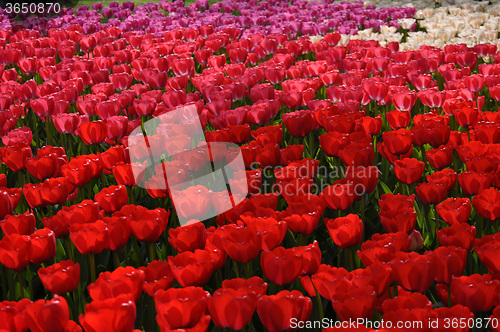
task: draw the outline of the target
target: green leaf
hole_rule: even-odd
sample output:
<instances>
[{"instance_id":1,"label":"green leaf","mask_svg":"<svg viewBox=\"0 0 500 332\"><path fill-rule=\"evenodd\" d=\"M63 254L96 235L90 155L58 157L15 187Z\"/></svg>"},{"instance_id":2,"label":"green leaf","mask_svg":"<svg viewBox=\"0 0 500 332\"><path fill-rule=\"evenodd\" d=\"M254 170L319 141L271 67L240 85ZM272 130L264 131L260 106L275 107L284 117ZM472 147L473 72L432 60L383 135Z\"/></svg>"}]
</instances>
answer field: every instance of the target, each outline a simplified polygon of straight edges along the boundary
<instances>
[{"instance_id":1,"label":"green leaf","mask_svg":"<svg viewBox=\"0 0 500 332\"><path fill-rule=\"evenodd\" d=\"M385 194L391 193L392 195L392 191L390 189L384 182L380 181L379 183L381 186Z\"/></svg>"}]
</instances>

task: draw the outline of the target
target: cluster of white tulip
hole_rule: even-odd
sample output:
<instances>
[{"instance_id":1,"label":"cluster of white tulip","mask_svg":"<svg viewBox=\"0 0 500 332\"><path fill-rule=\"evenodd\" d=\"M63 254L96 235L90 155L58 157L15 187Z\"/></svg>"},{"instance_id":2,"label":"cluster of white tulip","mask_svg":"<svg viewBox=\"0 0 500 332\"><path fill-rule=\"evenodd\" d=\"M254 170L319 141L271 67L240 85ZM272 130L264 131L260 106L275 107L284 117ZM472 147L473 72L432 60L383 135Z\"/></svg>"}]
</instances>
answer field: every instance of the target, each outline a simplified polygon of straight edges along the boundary
<instances>
[{"instance_id":1,"label":"cluster of white tulip","mask_svg":"<svg viewBox=\"0 0 500 332\"><path fill-rule=\"evenodd\" d=\"M381 26L379 32L369 29L359 30L357 35L343 35L340 43L345 45L350 39L377 40L382 45L395 41L400 42L400 50L418 49L422 45L428 45L442 48L449 44L463 43L471 47L477 44L496 44L500 47L499 33L500 29L500 0L485 1L454 0L417 0L410 3L388 0L367 0L364 5L376 5L377 7L412 6L418 9L415 18L398 19L400 29L393 26Z\"/></svg>"}]
</instances>

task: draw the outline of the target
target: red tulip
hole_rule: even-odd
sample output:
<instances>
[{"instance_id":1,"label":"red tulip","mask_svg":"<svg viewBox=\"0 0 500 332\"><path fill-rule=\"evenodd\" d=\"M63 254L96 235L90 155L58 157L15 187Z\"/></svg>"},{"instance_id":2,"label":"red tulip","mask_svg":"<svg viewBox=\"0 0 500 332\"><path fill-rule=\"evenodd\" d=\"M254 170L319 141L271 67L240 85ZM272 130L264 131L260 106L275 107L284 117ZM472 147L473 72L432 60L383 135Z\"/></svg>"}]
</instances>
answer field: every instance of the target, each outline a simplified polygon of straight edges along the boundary
<instances>
[{"instance_id":1,"label":"red tulip","mask_svg":"<svg viewBox=\"0 0 500 332\"><path fill-rule=\"evenodd\" d=\"M451 285L451 292L455 303L463 305L469 308L472 312L476 313L489 310L499 302L497 296L500 286L500 282L494 278L491 274L482 275L476 274L468 276L464 276L453 278Z\"/></svg>"},{"instance_id":2,"label":"red tulip","mask_svg":"<svg viewBox=\"0 0 500 332\"><path fill-rule=\"evenodd\" d=\"M401 110L395 110L385 113L385 115L386 119L390 126L392 130L396 130L400 128L405 128L409 126L411 118L411 112L408 110L403 110L405 109Z\"/></svg>"},{"instance_id":3,"label":"red tulip","mask_svg":"<svg viewBox=\"0 0 500 332\"><path fill-rule=\"evenodd\" d=\"M78 286L80 279L80 265L70 260L66 260L43 268L38 269L38 275L45 288L54 294L61 295L74 291Z\"/></svg>"},{"instance_id":4,"label":"red tulip","mask_svg":"<svg viewBox=\"0 0 500 332\"><path fill-rule=\"evenodd\" d=\"M450 146L443 145L438 148L429 150L425 152L426 157L432 167L439 169L450 166L453 160L453 150Z\"/></svg>"},{"instance_id":5,"label":"red tulip","mask_svg":"<svg viewBox=\"0 0 500 332\"><path fill-rule=\"evenodd\" d=\"M105 224L102 220L98 220L93 223L78 224L74 224L70 226L70 236L71 240L80 253L84 254L93 253L99 253L107 247L108 241L108 232Z\"/></svg>"},{"instance_id":6,"label":"red tulip","mask_svg":"<svg viewBox=\"0 0 500 332\"><path fill-rule=\"evenodd\" d=\"M328 207L333 210L345 210L350 207L353 203L355 197L354 186L352 182L347 182L338 180L331 186L326 187L320 195L320 196Z\"/></svg>"},{"instance_id":7,"label":"red tulip","mask_svg":"<svg viewBox=\"0 0 500 332\"><path fill-rule=\"evenodd\" d=\"M416 252L408 253L398 252L395 256L391 263L393 270L394 276L399 285L408 290L422 292L426 291L431 285L436 274L436 263L433 258L425 255L420 255Z\"/></svg>"},{"instance_id":8,"label":"red tulip","mask_svg":"<svg viewBox=\"0 0 500 332\"><path fill-rule=\"evenodd\" d=\"M375 308L376 294L374 290L371 286L364 287L352 286L347 289L338 289L338 293L335 295L335 299L332 301L332 305L339 318L344 321L351 321L362 318L365 319L369 319L373 314Z\"/></svg>"},{"instance_id":9,"label":"red tulip","mask_svg":"<svg viewBox=\"0 0 500 332\"><path fill-rule=\"evenodd\" d=\"M339 155L343 163L347 166L364 166L366 167L372 165L374 160L374 152L372 143L358 143L354 142L347 145L341 149Z\"/></svg>"},{"instance_id":10,"label":"red tulip","mask_svg":"<svg viewBox=\"0 0 500 332\"><path fill-rule=\"evenodd\" d=\"M438 327L434 330L441 331L445 331L449 330L448 322L455 321L460 322L460 319L468 321L472 321L474 319L474 315L468 308L461 305L455 305L450 308L444 307L436 308L432 310L433 319L437 319L438 323ZM466 332L470 330L470 329L467 325L464 327L458 324L456 331Z\"/></svg>"},{"instance_id":11,"label":"red tulip","mask_svg":"<svg viewBox=\"0 0 500 332\"><path fill-rule=\"evenodd\" d=\"M22 332L27 330L27 325L25 317L26 308L32 304L31 300L24 298L16 302L6 301L0 302L0 329L7 331Z\"/></svg>"},{"instance_id":12,"label":"red tulip","mask_svg":"<svg viewBox=\"0 0 500 332\"><path fill-rule=\"evenodd\" d=\"M398 179L400 181L408 185L418 182L421 178L424 172L425 168L425 163L414 158L405 158L401 160L396 160L393 165L394 173Z\"/></svg>"},{"instance_id":13,"label":"red tulip","mask_svg":"<svg viewBox=\"0 0 500 332\"><path fill-rule=\"evenodd\" d=\"M122 185L112 186L103 189L95 195L94 199L99 205L106 213L112 213L120 209L127 204L128 200L128 195L126 189L126 187Z\"/></svg>"},{"instance_id":14,"label":"red tulip","mask_svg":"<svg viewBox=\"0 0 500 332\"><path fill-rule=\"evenodd\" d=\"M31 242L29 236L14 234L4 236L0 242L0 261L3 265L9 269L16 271L20 271L24 269L30 262Z\"/></svg>"},{"instance_id":15,"label":"red tulip","mask_svg":"<svg viewBox=\"0 0 500 332\"><path fill-rule=\"evenodd\" d=\"M385 132L382 135L385 147L388 149L391 154L397 155L401 155L406 153L410 150L412 142L412 135L410 130L404 129L402 128L395 131L391 131Z\"/></svg>"},{"instance_id":16,"label":"red tulip","mask_svg":"<svg viewBox=\"0 0 500 332\"><path fill-rule=\"evenodd\" d=\"M223 227L222 236L222 245L224 250L231 259L241 263L247 263L257 257L260 252L262 247L261 242L261 234L257 232L257 234L253 228L232 225L228 225Z\"/></svg>"},{"instance_id":17,"label":"red tulip","mask_svg":"<svg viewBox=\"0 0 500 332\"><path fill-rule=\"evenodd\" d=\"M208 251L196 249L194 252L186 251L176 255L177 256L168 256L168 262L173 275L182 287L191 286L204 286L209 280L215 268L213 258Z\"/></svg>"},{"instance_id":18,"label":"red tulip","mask_svg":"<svg viewBox=\"0 0 500 332\"><path fill-rule=\"evenodd\" d=\"M192 222L180 227L170 229L168 241L178 252L189 251L193 251L196 249L204 249L206 241L206 229L204 224L198 221L194 220Z\"/></svg>"},{"instance_id":19,"label":"red tulip","mask_svg":"<svg viewBox=\"0 0 500 332\"><path fill-rule=\"evenodd\" d=\"M120 296L97 301L93 301L85 306L85 314L80 314L79 320L85 331L94 332L104 331L115 332L133 332L136 315L136 307L134 302L130 295L122 294Z\"/></svg>"},{"instance_id":20,"label":"red tulip","mask_svg":"<svg viewBox=\"0 0 500 332\"><path fill-rule=\"evenodd\" d=\"M363 231L363 221L356 214L350 214L345 217L340 217L335 219L331 219L325 218L324 222L333 241L336 245L343 249L347 249L360 243Z\"/></svg>"},{"instance_id":21,"label":"red tulip","mask_svg":"<svg viewBox=\"0 0 500 332\"><path fill-rule=\"evenodd\" d=\"M471 212L471 202L469 198L452 197L445 200L436 206L436 209L440 217L449 225L459 224L468 222Z\"/></svg>"},{"instance_id":22,"label":"red tulip","mask_svg":"<svg viewBox=\"0 0 500 332\"><path fill-rule=\"evenodd\" d=\"M281 244L286 234L287 228L287 222L283 221L279 221L274 218L267 218L247 217L242 215L241 218L245 224L247 228L250 228L255 234L260 232L262 240L262 249L268 251L272 250Z\"/></svg>"},{"instance_id":23,"label":"red tulip","mask_svg":"<svg viewBox=\"0 0 500 332\"><path fill-rule=\"evenodd\" d=\"M296 111L291 113L287 113L283 114L282 119L283 123L287 129L293 137L302 137L306 136L313 130L316 125L316 121L315 120L312 111Z\"/></svg>"},{"instance_id":24,"label":"red tulip","mask_svg":"<svg viewBox=\"0 0 500 332\"><path fill-rule=\"evenodd\" d=\"M482 190L478 195L474 196L472 201L474 208L478 214L487 219L492 221L500 217L500 192L496 189L492 187Z\"/></svg>"},{"instance_id":25,"label":"red tulip","mask_svg":"<svg viewBox=\"0 0 500 332\"><path fill-rule=\"evenodd\" d=\"M63 297L56 296L51 300L46 301L44 300L39 300L30 305L26 309L26 313L25 315L26 323L30 331L37 332L53 331L56 332L65 332L69 324L69 310L67 302Z\"/></svg>"},{"instance_id":26,"label":"red tulip","mask_svg":"<svg viewBox=\"0 0 500 332\"><path fill-rule=\"evenodd\" d=\"M210 294L199 287L191 287L177 289L173 288L166 290L161 290L156 293L154 298L157 314L157 321L162 330L188 329L197 328L201 331L206 324L205 330L210 322L210 317L206 315L207 311L207 300Z\"/></svg>"},{"instance_id":27,"label":"red tulip","mask_svg":"<svg viewBox=\"0 0 500 332\"><path fill-rule=\"evenodd\" d=\"M498 254L500 249L499 241L500 237L496 233L491 235L485 235L480 239L476 239L474 246L475 251L479 258L482 263L487 267L490 272L495 273L500 272L500 262L498 258Z\"/></svg>"},{"instance_id":28,"label":"red tulip","mask_svg":"<svg viewBox=\"0 0 500 332\"><path fill-rule=\"evenodd\" d=\"M156 260L151 262L146 266L139 267L140 270L144 271L145 277L144 290L149 296L154 297L156 293L160 290L164 290L171 287L175 279L172 273L167 261Z\"/></svg>"},{"instance_id":29,"label":"red tulip","mask_svg":"<svg viewBox=\"0 0 500 332\"><path fill-rule=\"evenodd\" d=\"M30 258L31 262L38 265L47 260L54 259L56 252L56 244L55 237L55 233L48 228L44 228L38 230L34 233L30 235L31 249Z\"/></svg>"},{"instance_id":30,"label":"red tulip","mask_svg":"<svg viewBox=\"0 0 500 332\"><path fill-rule=\"evenodd\" d=\"M296 280L302 270L301 260L294 249L286 249L283 247L278 247L271 251L264 251L261 255L260 262L261 260L261 265L264 275L272 282L279 285L283 285L288 284Z\"/></svg>"},{"instance_id":31,"label":"red tulip","mask_svg":"<svg viewBox=\"0 0 500 332\"><path fill-rule=\"evenodd\" d=\"M435 265L436 271L435 280L441 283L450 284L453 277L459 276L463 274L465 268L467 256L467 251L463 248L451 246L443 246L438 248L431 252L427 252L426 254L433 256L436 262L439 262Z\"/></svg>"},{"instance_id":32,"label":"red tulip","mask_svg":"<svg viewBox=\"0 0 500 332\"><path fill-rule=\"evenodd\" d=\"M123 216L127 218L130 227L135 237L141 241L154 242L158 240L158 239L165 230L168 223L170 212L160 208L153 210L149 210L141 206L131 205L126 205L112 215L119 217Z\"/></svg>"},{"instance_id":33,"label":"red tulip","mask_svg":"<svg viewBox=\"0 0 500 332\"><path fill-rule=\"evenodd\" d=\"M108 298L115 298L122 294L129 295L133 300L137 301L141 295L145 278L145 274L142 270L136 269L130 266L119 267L112 272L107 271L100 274L96 281L87 287L89 294L94 301L102 301Z\"/></svg>"},{"instance_id":34,"label":"red tulip","mask_svg":"<svg viewBox=\"0 0 500 332\"><path fill-rule=\"evenodd\" d=\"M93 121L84 123L80 125L77 131L79 136L81 137L85 144L89 145L102 143L106 139L107 129L105 121L97 120L99 121Z\"/></svg>"},{"instance_id":35,"label":"red tulip","mask_svg":"<svg viewBox=\"0 0 500 332\"><path fill-rule=\"evenodd\" d=\"M24 214L14 215L7 215L0 223L2 230L5 235L15 234L24 235L29 235L35 232L36 226L36 221L35 217L32 213L26 212ZM6 202L10 203L10 199L7 199Z\"/></svg>"},{"instance_id":36,"label":"red tulip","mask_svg":"<svg viewBox=\"0 0 500 332\"><path fill-rule=\"evenodd\" d=\"M289 329L293 321L307 321L311 315L312 307L312 302L309 297L304 297L300 292L295 290L291 291L284 290L275 295L269 296L265 295L259 298L257 302L257 312L262 323L268 331L273 332L284 331Z\"/></svg>"},{"instance_id":37,"label":"red tulip","mask_svg":"<svg viewBox=\"0 0 500 332\"><path fill-rule=\"evenodd\" d=\"M229 328L235 330L240 330L249 323L256 309L257 301L255 293L247 291L243 289L237 290L226 288L222 288L215 291L208 301L208 308L212 319L215 325L220 328Z\"/></svg>"},{"instance_id":38,"label":"red tulip","mask_svg":"<svg viewBox=\"0 0 500 332\"><path fill-rule=\"evenodd\" d=\"M442 182L434 182L430 183L421 183L416 186L417 195L423 203L427 205L432 204L437 204L443 201L446 197L448 189Z\"/></svg>"}]
</instances>

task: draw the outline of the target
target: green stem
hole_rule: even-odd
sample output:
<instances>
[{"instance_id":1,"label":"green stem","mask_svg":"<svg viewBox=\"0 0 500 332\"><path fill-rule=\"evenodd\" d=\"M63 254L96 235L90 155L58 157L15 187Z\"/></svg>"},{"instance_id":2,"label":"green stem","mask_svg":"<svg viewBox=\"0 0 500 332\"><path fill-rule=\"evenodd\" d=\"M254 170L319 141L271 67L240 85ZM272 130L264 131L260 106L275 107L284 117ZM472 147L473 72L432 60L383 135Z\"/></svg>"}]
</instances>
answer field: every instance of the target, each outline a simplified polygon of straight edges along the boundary
<instances>
[{"instance_id":1,"label":"green stem","mask_svg":"<svg viewBox=\"0 0 500 332\"><path fill-rule=\"evenodd\" d=\"M393 285L393 296L394 298L398 296L398 285L399 284L395 283Z\"/></svg>"},{"instance_id":2,"label":"green stem","mask_svg":"<svg viewBox=\"0 0 500 332\"><path fill-rule=\"evenodd\" d=\"M140 252L138 245L137 239L133 236L132 237L132 242L135 254L136 254L136 264L138 264L140 266L144 266L144 259Z\"/></svg>"},{"instance_id":3,"label":"green stem","mask_svg":"<svg viewBox=\"0 0 500 332\"><path fill-rule=\"evenodd\" d=\"M156 255L155 244L152 242L150 242L149 245L149 254L150 262L154 261L155 259L156 261Z\"/></svg>"},{"instance_id":4,"label":"green stem","mask_svg":"<svg viewBox=\"0 0 500 332\"><path fill-rule=\"evenodd\" d=\"M236 277L236 278L240 278L238 269L237 262L233 260L233 266L235 271Z\"/></svg>"},{"instance_id":5,"label":"green stem","mask_svg":"<svg viewBox=\"0 0 500 332\"><path fill-rule=\"evenodd\" d=\"M45 122L45 127L46 141L46 145L50 145L50 139L51 141L50 134L50 128L49 117L46 117Z\"/></svg>"},{"instance_id":6,"label":"green stem","mask_svg":"<svg viewBox=\"0 0 500 332\"><path fill-rule=\"evenodd\" d=\"M18 299L20 299L24 298L24 278L21 271L20 271L18 272L17 272L19 287L19 295Z\"/></svg>"},{"instance_id":7,"label":"green stem","mask_svg":"<svg viewBox=\"0 0 500 332\"><path fill-rule=\"evenodd\" d=\"M246 278L249 279L252 277L252 273L251 262L247 262L245 265L244 263L245 269Z\"/></svg>"},{"instance_id":8,"label":"green stem","mask_svg":"<svg viewBox=\"0 0 500 332\"><path fill-rule=\"evenodd\" d=\"M28 284L28 287L30 296L30 300L34 300L34 295L33 291L32 278L30 264L28 264L26 268L26 272Z\"/></svg>"},{"instance_id":9,"label":"green stem","mask_svg":"<svg viewBox=\"0 0 500 332\"><path fill-rule=\"evenodd\" d=\"M115 251L117 250L113 251L113 253L115 264L115 268L121 267L120 266L120 259L117 251Z\"/></svg>"},{"instance_id":10,"label":"green stem","mask_svg":"<svg viewBox=\"0 0 500 332\"><path fill-rule=\"evenodd\" d=\"M64 245L65 245L68 256L70 260L74 261L73 249L72 249L70 240L69 236L66 236L64 241Z\"/></svg>"},{"instance_id":11,"label":"green stem","mask_svg":"<svg viewBox=\"0 0 500 332\"><path fill-rule=\"evenodd\" d=\"M13 271L9 269L7 269L8 273L8 278L7 276L9 287L10 299L13 300L15 300L16 299L15 294L14 280Z\"/></svg>"},{"instance_id":12,"label":"green stem","mask_svg":"<svg viewBox=\"0 0 500 332\"><path fill-rule=\"evenodd\" d=\"M315 291L316 296L316 300L318 309L318 315L320 319L320 321L322 321L324 317L323 305L321 299L321 297L314 284L312 280L312 278L310 274L309 277Z\"/></svg>"},{"instance_id":13,"label":"green stem","mask_svg":"<svg viewBox=\"0 0 500 332\"><path fill-rule=\"evenodd\" d=\"M91 282L94 283L96 280L96 275L95 258L94 253L90 253L90 257L89 255L90 261L91 278Z\"/></svg>"}]
</instances>

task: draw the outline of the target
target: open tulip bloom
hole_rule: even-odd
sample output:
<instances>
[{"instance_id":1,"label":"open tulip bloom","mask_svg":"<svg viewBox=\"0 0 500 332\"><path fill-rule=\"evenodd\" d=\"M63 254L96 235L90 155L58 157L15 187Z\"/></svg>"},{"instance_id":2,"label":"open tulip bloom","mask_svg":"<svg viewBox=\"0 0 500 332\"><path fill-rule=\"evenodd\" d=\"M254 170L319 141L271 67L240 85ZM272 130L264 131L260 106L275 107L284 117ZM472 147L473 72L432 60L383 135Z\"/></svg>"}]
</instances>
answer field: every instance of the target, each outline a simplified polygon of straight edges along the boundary
<instances>
[{"instance_id":1,"label":"open tulip bloom","mask_svg":"<svg viewBox=\"0 0 500 332\"><path fill-rule=\"evenodd\" d=\"M326 331L346 328L367 331L396 329L407 330L500 331L500 53L498 49L499 1L415 1L409 6L391 1L219 0L91 3L87 0L40 4L0 3L0 331L43 332L222 331Z\"/></svg>"}]
</instances>

